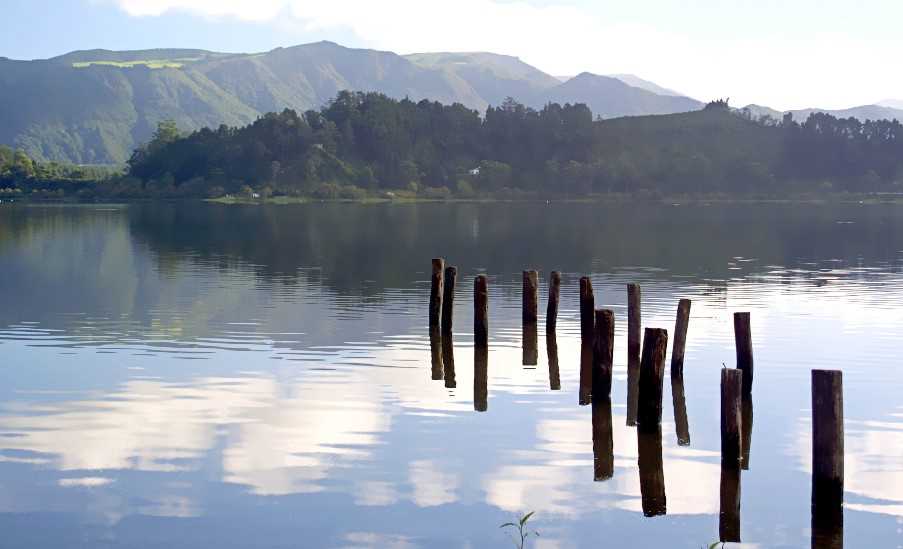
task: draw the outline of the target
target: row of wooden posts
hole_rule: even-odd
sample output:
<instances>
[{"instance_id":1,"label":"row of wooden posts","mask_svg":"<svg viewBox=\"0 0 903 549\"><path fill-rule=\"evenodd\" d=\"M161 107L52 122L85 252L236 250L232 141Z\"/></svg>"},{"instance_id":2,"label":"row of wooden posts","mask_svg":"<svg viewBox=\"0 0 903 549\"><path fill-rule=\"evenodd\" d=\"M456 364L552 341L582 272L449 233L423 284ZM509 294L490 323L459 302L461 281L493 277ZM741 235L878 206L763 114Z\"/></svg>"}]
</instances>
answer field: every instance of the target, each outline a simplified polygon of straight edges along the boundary
<instances>
[{"instance_id":1,"label":"row of wooden posts","mask_svg":"<svg viewBox=\"0 0 903 549\"><path fill-rule=\"evenodd\" d=\"M664 513L664 482L661 472L661 431L664 366L668 340L667 329L645 328L641 342L641 287L637 284L627 284L628 328L627 332L628 366L627 424L639 427L641 485L645 514L650 515ZM834 547L842 537L835 534L842 525L843 471L844 461L843 436L842 374L839 370L812 370L812 475L813 547L818 532L830 534L820 535L817 547ZM721 368L721 430L722 492L721 541L739 541L739 469L748 469L754 368L750 312L737 312L733 314L737 368ZM596 308L591 280L582 276L579 287L581 350L581 404L595 404L607 405L610 417L610 394L612 385L615 315L611 309ZM433 258L429 312L431 333L441 334L444 359L453 361L451 340L457 268ZM489 330L488 277L484 274L476 275L474 286L475 406L480 411L486 411ZM539 276L536 270L523 271L522 320L524 331L524 364L537 364L536 338L539 302ZM683 368L691 306L691 300L681 299L678 304L671 363L672 387L678 386L683 405ZM548 344L556 347L554 360L557 366L557 346L555 336L560 298L561 274L554 270L549 276L549 294L545 321ZM690 444L685 407L681 406L682 414L675 414L679 444ZM597 480L612 477L613 463L596 472ZM658 434L658 453L643 450ZM609 432L599 445L611 449L610 419ZM560 381L551 378L552 389L560 388ZM643 469L652 472L644 483ZM550 347L550 375L553 353Z\"/></svg>"}]
</instances>

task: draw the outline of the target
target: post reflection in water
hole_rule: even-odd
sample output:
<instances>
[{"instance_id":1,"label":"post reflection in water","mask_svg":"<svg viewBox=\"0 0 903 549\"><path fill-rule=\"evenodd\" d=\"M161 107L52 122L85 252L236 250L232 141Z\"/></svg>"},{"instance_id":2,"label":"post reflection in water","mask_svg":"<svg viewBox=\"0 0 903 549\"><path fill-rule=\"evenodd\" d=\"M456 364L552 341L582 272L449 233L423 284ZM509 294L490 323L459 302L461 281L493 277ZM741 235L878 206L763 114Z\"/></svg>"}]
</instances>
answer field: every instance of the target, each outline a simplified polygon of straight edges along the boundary
<instances>
[{"instance_id":1,"label":"post reflection in water","mask_svg":"<svg viewBox=\"0 0 903 549\"><path fill-rule=\"evenodd\" d=\"M816 503L812 506L811 527L811 545L812 549L843 549L843 524L844 520L842 507L839 505L827 505Z\"/></svg>"},{"instance_id":2,"label":"post reflection in water","mask_svg":"<svg viewBox=\"0 0 903 549\"><path fill-rule=\"evenodd\" d=\"M524 322L522 326L522 333L523 351L522 364L526 366L534 366L538 364L538 327L536 322Z\"/></svg>"},{"instance_id":3,"label":"post reflection in water","mask_svg":"<svg viewBox=\"0 0 903 549\"><path fill-rule=\"evenodd\" d=\"M551 390L556 391L561 390L560 372L559 368L557 338L553 327L551 330L547 330L546 337L546 345L548 358L549 374L549 385Z\"/></svg>"},{"instance_id":4,"label":"post reflection in water","mask_svg":"<svg viewBox=\"0 0 903 549\"><path fill-rule=\"evenodd\" d=\"M645 516L652 517L666 514L666 498L662 449L662 433L660 428L652 432L643 432L638 429L638 464L640 480L640 486L643 512Z\"/></svg>"},{"instance_id":5,"label":"post reflection in water","mask_svg":"<svg viewBox=\"0 0 903 549\"><path fill-rule=\"evenodd\" d=\"M431 379L435 381L443 379L443 367L442 344L442 337L438 326L431 326L429 330L431 357Z\"/></svg>"},{"instance_id":6,"label":"post reflection in water","mask_svg":"<svg viewBox=\"0 0 903 549\"><path fill-rule=\"evenodd\" d=\"M720 492L719 538L722 543L732 542L737 543L741 542L740 532L741 478L741 470L739 464L722 462L721 469Z\"/></svg>"},{"instance_id":7,"label":"post reflection in water","mask_svg":"<svg viewBox=\"0 0 903 549\"><path fill-rule=\"evenodd\" d=\"M488 348L480 346L474 347L474 409L479 412L484 412L488 410Z\"/></svg>"},{"instance_id":8,"label":"post reflection in water","mask_svg":"<svg viewBox=\"0 0 903 549\"><path fill-rule=\"evenodd\" d=\"M753 403L751 395L744 395L741 406L741 416L742 414L741 427L742 431L741 436L741 466L743 470L749 470L750 464L751 445L753 425Z\"/></svg>"},{"instance_id":9,"label":"post reflection in water","mask_svg":"<svg viewBox=\"0 0 903 549\"><path fill-rule=\"evenodd\" d=\"M613 441L612 408L611 398L606 397L593 398L592 407L592 422L594 465L594 481L602 481L612 478L614 473L614 456Z\"/></svg>"},{"instance_id":10,"label":"post reflection in water","mask_svg":"<svg viewBox=\"0 0 903 549\"><path fill-rule=\"evenodd\" d=\"M690 446L690 437L687 412L683 376L680 374L676 374L672 369L671 383L675 425L677 440L679 446Z\"/></svg>"},{"instance_id":11,"label":"post reflection in water","mask_svg":"<svg viewBox=\"0 0 903 549\"><path fill-rule=\"evenodd\" d=\"M456 384L454 354L454 344L452 335L450 333L446 333L441 339L442 355L442 361L444 373L445 385L446 388L456 388Z\"/></svg>"},{"instance_id":12,"label":"post reflection in water","mask_svg":"<svg viewBox=\"0 0 903 549\"><path fill-rule=\"evenodd\" d=\"M587 342L581 343L579 385L579 405L584 406L591 403L592 389L592 371L593 351L591 343Z\"/></svg>"},{"instance_id":13,"label":"post reflection in water","mask_svg":"<svg viewBox=\"0 0 903 549\"><path fill-rule=\"evenodd\" d=\"M627 385L627 399L626 426L636 426L636 422L639 398L639 386L640 368L638 360L634 360L633 355L629 355L628 359L627 374L628 372Z\"/></svg>"}]
</instances>

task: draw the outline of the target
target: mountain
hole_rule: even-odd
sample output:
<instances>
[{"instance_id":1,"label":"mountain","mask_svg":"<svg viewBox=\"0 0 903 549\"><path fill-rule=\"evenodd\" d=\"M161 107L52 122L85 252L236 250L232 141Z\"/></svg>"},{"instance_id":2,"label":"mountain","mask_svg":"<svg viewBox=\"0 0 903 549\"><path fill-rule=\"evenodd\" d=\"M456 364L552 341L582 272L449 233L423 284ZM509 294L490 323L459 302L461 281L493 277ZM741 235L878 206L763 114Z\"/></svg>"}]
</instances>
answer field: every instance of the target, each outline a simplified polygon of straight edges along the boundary
<instances>
[{"instance_id":1,"label":"mountain","mask_svg":"<svg viewBox=\"0 0 903 549\"><path fill-rule=\"evenodd\" d=\"M874 105L864 105L845 109L822 109L814 108L785 111L791 113L795 121L804 122L812 113L821 112L829 114L838 118L855 118L862 121L886 119L891 120L895 119L903 121L903 109L894 108L890 106ZM784 112L764 106L752 104L745 107L756 117L767 115L779 120L783 118Z\"/></svg>"},{"instance_id":2,"label":"mountain","mask_svg":"<svg viewBox=\"0 0 903 549\"><path fill-rule=\"evenodd\" d=\"M903 100L887 99L877 103L880 106L888 107L896 109L900 109L903 110Z\"/></svg>"},{"instance_id":3,"label":"mountain","mask_svg":"<svg viewBox=\"0 0 903 549\"><path fill-rule=\"evenodd\" d=\"M229 54L192 49L162 49L120 52L105 50L77 51L47 60L23 61L0 58L0 143L20 148L36 159L92 164L125 162L135 147L148 140L160 119L174 119L183 131L208 126L247 124L264 113L290 108L300 111L318 108L332 99L341 90L378 91L395 98L428 99L448 104L457 102L482 112L489 104L498 104L509 96L538 109L548 102L586 102L595 113L608 117L679 112L699 108L700 104L690 99L661 96L607 77L584 74L563 82L513 57L486 53L425 53L402 56L389 52L348 48L329 42L320 42L253 54Z\"/></svg>"},{"instance_id":4,"label":"mountain","mask_svg":"<svg viewBox=\"0 0 903 549\"><path fill-rule=\"evenodd\" d=\"M547 91L542 97L542 103L555 102L560 103L575 102L587 104L594 114L606 118L659 114L667 114L699 110L703 105L699 101L685 97L663 96L637 87L631 86L616 78L597 75L585 72Z\"/></svg>"},{"instance_id":5,"label":"mountain","mask_svg":"<svg viewBox=\"0 0 903 549\"><path fill-rule=\"evenodd\" d=\"M617 79L631 86L649 91L656 94L666 96L677 96L679 97L685 95L670 89L665 88L653 82L641 78L635 75L629 74L614 74L609 76Z\"/></svg>"}]
</instances>

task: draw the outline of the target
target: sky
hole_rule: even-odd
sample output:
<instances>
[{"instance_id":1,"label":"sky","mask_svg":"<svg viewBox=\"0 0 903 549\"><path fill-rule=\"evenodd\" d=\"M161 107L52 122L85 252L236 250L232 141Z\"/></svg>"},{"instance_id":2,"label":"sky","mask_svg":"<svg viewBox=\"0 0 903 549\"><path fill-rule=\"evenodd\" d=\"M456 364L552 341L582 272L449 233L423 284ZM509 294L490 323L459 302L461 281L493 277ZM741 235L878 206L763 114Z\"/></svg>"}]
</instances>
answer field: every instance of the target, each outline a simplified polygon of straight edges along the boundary
<instances>
[{"instance_id":1,"label":"sky","mask_svg":"<svg viewBox=\"0 0 903 549\"><path fill-rule=\"evenodd\" d=\"M588 71L599 74L631 73L702 100L728 96L734 106L754 103L784 110L796 108L841 108L903 97L903 71L899 70L903 41L898 22L903 21L903 2L897 0L597 0L1 0L0 56L16 59L48 58L77 49L131 49L185 47L231 52L255 52L327 39L348 46L411 53L425 51L485 51L513 55L557 77Z\"/></svg>"}]
</instances>

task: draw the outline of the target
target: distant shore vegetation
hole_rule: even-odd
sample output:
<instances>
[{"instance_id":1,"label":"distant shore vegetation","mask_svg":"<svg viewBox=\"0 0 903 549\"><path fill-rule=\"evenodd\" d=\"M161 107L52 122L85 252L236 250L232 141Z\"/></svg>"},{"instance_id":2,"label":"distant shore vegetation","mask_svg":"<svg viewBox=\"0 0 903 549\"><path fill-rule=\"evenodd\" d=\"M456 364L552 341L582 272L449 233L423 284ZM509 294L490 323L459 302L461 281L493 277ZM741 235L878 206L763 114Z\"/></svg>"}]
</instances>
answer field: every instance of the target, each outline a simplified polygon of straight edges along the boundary
<instances>
[{"instance_id":1,"label":"distant shore vegetation","mask_svg":"<svg viewBox=\"0 0 903 549\"><path fill-rule=\"evenodd\" d=\"M897 120L858 121L815 112L802 124L787 116L781 120L730 109L727 100L715 100L698 112L599 120L584 104L549 104L537 111L511 99L480 114L461 105L445 105L429 101L395 100L378 93L342 92L324 108L300 113L290 110L267 114L245 127L205 128L186 135L171 121L161 121L151 141L134 151L126 167L82 166L36 162L24 153L0 145L0 199L116 200L201 198L230 201L521 199L546 198L710 196L776 198L805 195L903 193L903 127Z\"/></svg>"}]
</instances>

